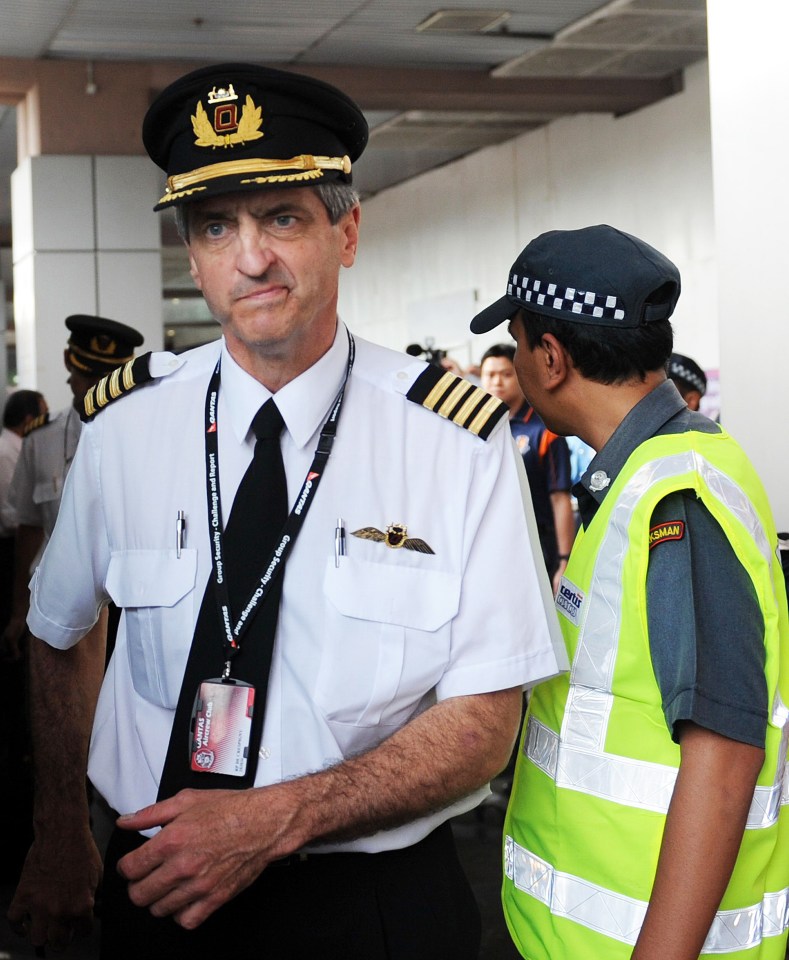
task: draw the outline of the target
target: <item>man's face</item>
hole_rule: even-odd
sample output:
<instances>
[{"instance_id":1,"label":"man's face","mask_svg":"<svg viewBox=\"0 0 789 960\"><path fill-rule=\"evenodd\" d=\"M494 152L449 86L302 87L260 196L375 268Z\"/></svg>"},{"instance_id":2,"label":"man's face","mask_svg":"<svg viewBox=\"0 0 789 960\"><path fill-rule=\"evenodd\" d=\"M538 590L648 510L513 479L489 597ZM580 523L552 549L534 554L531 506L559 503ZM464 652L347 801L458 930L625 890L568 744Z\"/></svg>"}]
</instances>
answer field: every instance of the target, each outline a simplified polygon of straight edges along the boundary
<instances>
[{"instance_id":1,"label":"man's face","mask_svg":"<svg viewBox=\"0 0 789 960\"><path fill-rule=\"evenodd\" d=\"M323 203L312 188L297 188L232 194L196 202L190 207L188 248L192 276L214 316L222 325L230 353L242 364L247 353L258 353L268 357L314 356L317 344L322 355L331 343L335 332L339 268L353 264L358 236L358 206L332 226Z\"/></svg>"},{"instance_id":2,"label":"man's face","mask_svg":"<svg viewBox=\"0 0 789 960\"><path fill-rule=\"evenodd\" d=\"M524 326L518 314L509 323L509 331L516 343L516 351L514 359L514 368L520 388L537 413L550 429L557 430L549 422L551 415L549 405L551 397L540 386L538 360L540 360L539 347L532 350L527 339Z\"/></svg>"},{"instance_id":3,"label":"man's face","mask_svg":"<svg viewBox=\"0 0 789 960\"><path fill-rule=\"evenodd\" d=\"M93 374L81 371L72 365L68 358L68 349L64 353L64 360L68 373L67 382L71 390L73 396L72 405L78 412L82 410L84 398L89 389L97 383L105 375L101 373Z\"/></svg>"},{"instance_id":4,"label":"man's face","mask_svg":"<svg viewBox=\"0 0 789 960\"><path fill-rule=\"evenodd\" d=\"M483 362L480 376L482 387L507 405L511 410L523 404L524 396L518 381L515 367L508 357L488 357Z\"/></svg>"}]
</instances>

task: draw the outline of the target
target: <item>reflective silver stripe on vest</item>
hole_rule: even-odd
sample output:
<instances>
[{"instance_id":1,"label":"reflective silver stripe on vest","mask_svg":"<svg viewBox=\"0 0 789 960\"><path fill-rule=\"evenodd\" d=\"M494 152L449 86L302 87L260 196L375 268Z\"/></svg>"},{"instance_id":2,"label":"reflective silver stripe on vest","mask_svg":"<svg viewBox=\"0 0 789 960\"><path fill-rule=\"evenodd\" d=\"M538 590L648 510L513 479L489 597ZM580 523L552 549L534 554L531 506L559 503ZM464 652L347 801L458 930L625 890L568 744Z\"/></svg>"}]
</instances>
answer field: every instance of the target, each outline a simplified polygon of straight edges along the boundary
<instances>
[{"instance_id":1,"label":"reflective silver stripe on vest","mask_svg":"<svg viewBox=\"0 0 789 960\"><path fill-rule=\"evenodd\" d=\"M562 724L561 751L555 733L531 718L525 747L527 755L561 786L631 806L666 814L677 773L676 768L604 753L604 746L613 699L611 688L619 641L623 595L623 565L629 546L627 530L638 503L653 484L694 471L701 476L713 496L745 526L769 565L775 560L758 514L740 486L694 450L655 459L639 468L622 490L615 504L595 562L570 677L570 685ZM786 769L787 737L787 710L778 697L773 707L773 724L784 729L774 784L756 788L747 823L749 829L768 827L776 822L780 807L789 797L789 773Z\"/></svg>"},{"instance_id":2,"label":"reflective silver stripe on vest","mask_svg":"<svg viewBox=\"0 0 789 960\"><path fill-rule=\"evenodd\" d=\"M555 870L548 863L516 843L508 835L505 840L505 875L518 889L543 903L553 915L562 917L614 939L633 945L638 937L648 904L644 902L607 889L575 876ZM789 927L789 889L766 894L762 902L742 909L718 911L706 939L702 953L718 954L735 952L755 947L765 938L780 935Z\"/></svg>"},{"instance_id":3,"label":"reflective silver stripe on vest","mask_svg":"<svg viewBox=\"0 0 789 960\"><path fill-rule=\"evenodd\" d=\"M630 806L666 814L671 799L677 774L676 768L614 755L580 750L564 744L560 752L558 735L531 716L527 726L526 755L560 786Z\"/></svg>"},{"instance_id":4,"label":"reflective silver stripe on vest","mask_svg":"<svg viewBox=\"0 0 789 960\"><path fill-rule=\"evenodd\" d=\"M559 750L559 736L531 715L528 720L524 751L527 757L559 786L606 799L624 805L666 814L672 795L677 773L676 768L606 753L595 753L578 749L566 743ZM784 765L783 778L771 787L756 787L749 812L746 829L770 827L778 818L780 805L789 803L789 769ZM782 756L786 757L786 742L782 747Z\"/></svg>"}]
</instances>

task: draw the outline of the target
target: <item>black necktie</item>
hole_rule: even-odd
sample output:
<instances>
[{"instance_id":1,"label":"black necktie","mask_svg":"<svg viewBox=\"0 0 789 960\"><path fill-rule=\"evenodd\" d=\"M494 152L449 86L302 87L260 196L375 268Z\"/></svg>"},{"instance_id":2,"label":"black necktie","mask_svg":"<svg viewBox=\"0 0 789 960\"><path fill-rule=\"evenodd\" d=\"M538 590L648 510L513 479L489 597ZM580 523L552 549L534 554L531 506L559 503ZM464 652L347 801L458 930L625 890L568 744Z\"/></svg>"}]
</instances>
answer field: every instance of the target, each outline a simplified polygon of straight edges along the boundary
<instances>
[{"instance_id":1,"label":"black necktie","mask_svg":"<svg viewBox=\"0 0 789 960\"><path fill-rule=\"evenodd\" d=\"M225 634L219 619L213 572L207 584L197 622L177 706L158 795L160 801L184 788L245 788L253 785L261 737L268 681L282 587L282 576L277 577L241 640L239 653L232 661L231 677L253 684L255 688L255 702L246 775L242 777L191 771L189 754L191 713L200 682L222 676L226 659L223 642ZM253 458L238 488L224 534L224 557L231 612L236 619L249 599L263 572L287 517L288 508L286 480L279 439L284 422L272 398L260 408L253 421L252 429L257 439Z\"/></svg>"}]
</instances>

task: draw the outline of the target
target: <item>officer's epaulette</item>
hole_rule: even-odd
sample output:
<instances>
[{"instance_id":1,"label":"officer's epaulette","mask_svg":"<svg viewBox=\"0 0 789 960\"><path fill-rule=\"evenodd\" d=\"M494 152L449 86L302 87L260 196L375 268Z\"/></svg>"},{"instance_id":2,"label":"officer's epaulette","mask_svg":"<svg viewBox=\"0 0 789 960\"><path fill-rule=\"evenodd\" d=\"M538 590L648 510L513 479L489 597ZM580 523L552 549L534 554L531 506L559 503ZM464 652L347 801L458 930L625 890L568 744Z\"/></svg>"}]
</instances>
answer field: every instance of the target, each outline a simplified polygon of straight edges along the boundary
<instances>
[{"instance_id":1,"label":"officer's epaulette","mask_svg":"<svg viewBox=\"0 0 789 960\"><path fill-rule=\"evenodd\" d=\"M150 370L150 361L152 353L148 352L116 368L110 373L89 389L84 398L83 409L80 413L82 422L87 422L91 420L103 409L108 405L137 387L154 380L153 375Z\"/></svg>"},{"instance_id":2,"label":"officer's epaulette","mask_svg":"<svg viewBox=\"0 0 789 960\"><path fill-rule=\"evenodd\" d=\"M46 425L50 422L49 413L47 413L40 415L29 422L23 431L23 437L25 437L36 430Z\"/></svg>"},{"instance_id":3,"label":"officer's epaulette","mask_svg":"<svg viewBox=\"0 0 789 960\"><path fill-rule=\"evenodd\" d=\"M454 374L431 364L419 376L406 394L407 399L426 407L483 439L487 439L495 426L508 412L508 406L482 389Z\"/></svg>"}]
</instances>

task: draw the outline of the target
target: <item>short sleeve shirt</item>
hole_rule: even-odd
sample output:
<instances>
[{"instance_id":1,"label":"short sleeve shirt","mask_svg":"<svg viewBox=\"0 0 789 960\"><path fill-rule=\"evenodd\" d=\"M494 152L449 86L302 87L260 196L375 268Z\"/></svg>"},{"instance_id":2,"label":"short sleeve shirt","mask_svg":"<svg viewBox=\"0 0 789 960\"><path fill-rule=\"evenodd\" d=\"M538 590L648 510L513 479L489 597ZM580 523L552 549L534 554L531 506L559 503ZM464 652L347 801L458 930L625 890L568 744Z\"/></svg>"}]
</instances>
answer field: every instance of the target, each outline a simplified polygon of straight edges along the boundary
<instances>
[{"instance_id":1,"label":"short sleeve shirt","mask_svg":"<svg viewBox=\"0 0 789 960\"><path fill-rule=\"evenodd\" d=\"M544 605L520 487L520 469L503 419L486 442L405 397L425 363L356 339L357 351L331 456L302 530L287 560L255 784L262 786L309 773L375 747L436 701L528 685L558 672L550 622L555 612ZM170 359L172 372L116 401L85 427L66 486L56 528L31 586L30 630L53 646L65 648L77 642L110 597L124 612L96 711L89 764L90 779L114 809L124 813L154 802L186 661L211 564L211 538L206 504L205 405L207 384L220 355L222 376L217 415L222 514L226 518L253 451L252 419L270 392L236 365L220 341ZM341 324L333 347L310 369L276 392L276 402L285 422L281 443L291 507L310 469L318 437L346 371L348 341ZM340 848L373 852L414 843L454 813L476 806L485 789L453 807ZM353 535L367 527L385 531L389 524L406 525L408 537L423 539L433 553L390 548L385 542ZM337 562L333 547L339 517L347 530L345 555ZM185 515L183 549L176 551L176 517Z\"/></svg>"},{"instance_id":2,"label":"short sleeve shirt","mask_svg":"<svg viewBox=\"0 0 789 960\"><path fill-rule=\"evenodd\" d=\"M11 486L9 499L16 511L18 523L43 529L46 537L50 536L55 524L67 474L76 452L82 426L79 416L73 407L61 411L48 423L32 432L24 439Z\"/></svg>"}]
</instances>

